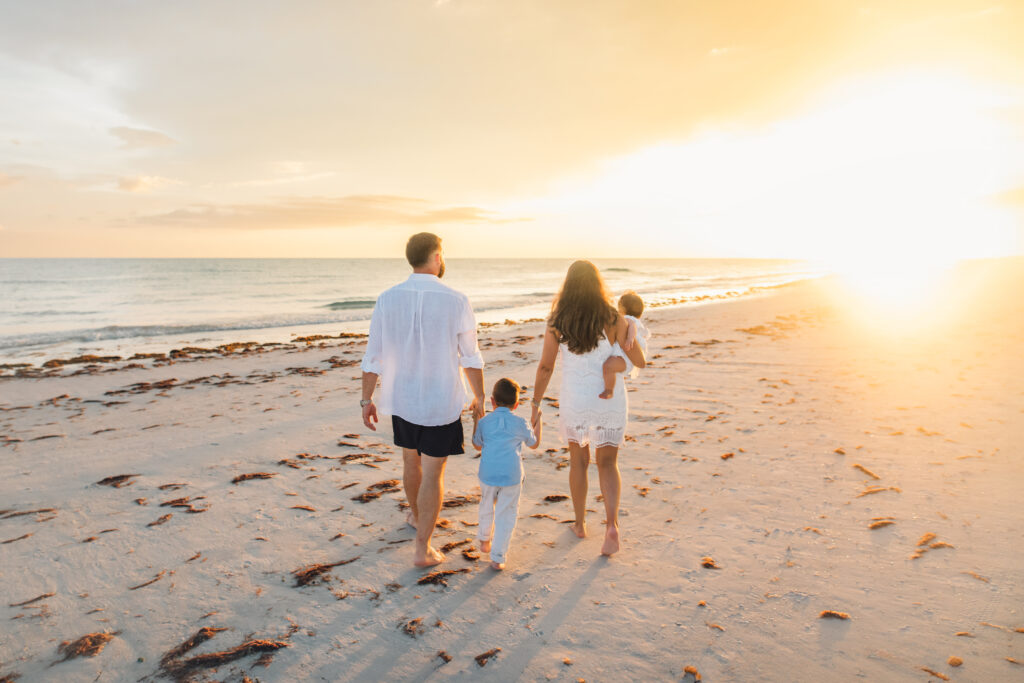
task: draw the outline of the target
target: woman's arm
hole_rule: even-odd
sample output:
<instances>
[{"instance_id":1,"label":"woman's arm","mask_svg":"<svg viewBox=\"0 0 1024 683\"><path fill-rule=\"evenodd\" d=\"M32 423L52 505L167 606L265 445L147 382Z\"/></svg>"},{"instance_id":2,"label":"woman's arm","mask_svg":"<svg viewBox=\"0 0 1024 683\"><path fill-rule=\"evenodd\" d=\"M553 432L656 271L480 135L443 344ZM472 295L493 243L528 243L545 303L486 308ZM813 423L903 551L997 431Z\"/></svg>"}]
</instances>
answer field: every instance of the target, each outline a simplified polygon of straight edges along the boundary
<instances>
[{"instance_id":1,"label":"woman's arm","mask_svg":"<svg viewBox=\"0 0 1024 683\"><path fill-rule=\"evenodd\" d=\"M643 350L640 345L635 343L628 349L625 348L626 340L629 327L628 322L623 316L619 316L616 325L616 340L634 366L641 369L645 368L646 362L645 356Z\"/></svg>"},{"instance_id":2,"label":"woman's arm","mask_svg":"<svg viewBox=\"0 0 1024 683\"><path fill-rule=\"evenodd\" d=\"M550 381L556 363L559 342L556 333L552 328L548 327L544 339L542 353L537 368L533 391L531 423L537 420L540 402L544 398L544 393Z\"/></svg>"}]
</instances>

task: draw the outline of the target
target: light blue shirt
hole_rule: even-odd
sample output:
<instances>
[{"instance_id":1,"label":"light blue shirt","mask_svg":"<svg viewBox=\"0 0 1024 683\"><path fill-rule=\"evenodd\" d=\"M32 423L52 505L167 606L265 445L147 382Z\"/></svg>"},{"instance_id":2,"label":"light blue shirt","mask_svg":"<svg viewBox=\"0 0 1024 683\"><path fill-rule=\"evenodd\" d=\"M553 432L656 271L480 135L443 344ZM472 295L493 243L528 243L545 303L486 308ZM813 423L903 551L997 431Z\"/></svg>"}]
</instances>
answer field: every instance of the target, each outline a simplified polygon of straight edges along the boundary
<instances>
[{"instance_id":1,"label":"light blue shirt","mask_svg":"<svg viewBox=\"0 0 1024 683\"><path fill-rule=\"evenodd\" d=\"M521 483L524 476L522 461L522 452L524 444L532 445L536 440L534 433L527 421L511 412L508 407L499 407L485 416L478 422L473 438L473 445L482 446L482 451L478 475L481 483L491 486L513 486Z\"/></svg>"}]
</instances>

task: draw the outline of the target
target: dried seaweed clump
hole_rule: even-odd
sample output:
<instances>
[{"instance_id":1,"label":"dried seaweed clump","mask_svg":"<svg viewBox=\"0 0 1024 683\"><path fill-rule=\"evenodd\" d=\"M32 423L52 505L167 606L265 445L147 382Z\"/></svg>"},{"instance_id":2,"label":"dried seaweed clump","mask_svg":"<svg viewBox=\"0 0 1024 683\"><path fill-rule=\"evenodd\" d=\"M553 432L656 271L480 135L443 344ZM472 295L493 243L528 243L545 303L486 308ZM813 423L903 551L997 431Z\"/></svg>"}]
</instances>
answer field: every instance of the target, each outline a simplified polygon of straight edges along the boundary
<instances>
[{"instance_id":1,"label":"dried seaweed clump","mask_svg":"<svg viewBox=\"0 0 1024 683\"><path fill-rule=\"evenodd\" d=\"M819 618L828 618L846 620L850 620L850 615L846 613L833 610L824 610L819 614Z\"/></svg>"},{"instance_id":2,"label":"dried seaweed clump","mask_svg":"<svg viewBox=\"0 0 1024 683\"><path fill-rule=\"evenodd\" d=\"M717 565L714 559L710 556L706 556L701 558L701 566L705 568L714 569L721 569L721 567Z\"/></svg>"},{"instance_id":3,"label":"dried seaweed clump","mask_svg":"<svg viewBox=\"0 0 1024 683\"><path fill-rule=\"evenodd\" d=\"M471 570L467 568L461 568L463 569L436 571L428 574L418 579L417 584L422 585L426 584L441 585L448 586L447 579L456 574L467 573Z\"/></svg>"},{"instance_id":4,"label":"dried seaweed clump","mask_svg":"<svg viewBox=\"0 0 1024 683\"><path fill-rule=\"evenodd\" d=\"M191 637L179 645L173 648L163 655L161 659L161 666L165 667L173 660L179 659L185 654L199 645L214 637L218 633L227 630L225 627L202 627Z\"/></svg>"},{"instance_id":5,"label":"dried seaweed clump","mask_svg":"<svg viewBox=\"0 0 1024 683\"><path fill-rule=\"evenodd\" d=\"M95 483L98 485L110 486L115 488L119 488L130 485L134 483L133 478L142 475L135 473L137 474L124 474L107 477Z\"/></svg>"},{"instance_id":6,"label":"dried seaweed clump","mask_svg":"<svg viewBox=\"0 0 1024 683\"><path fill-rule=\"evenodd\" d=\"M245 473L237 476L232 479L232 484L237 484L241 482L256 479L268 479L276 475L275 473L267 472L256 472L252 473Z\"/></svg>"},{"instance_id":7,"label":"dried seaweed clump","mask_svg":"<svg viewBox=\"0 0 1024 683\"><path fill-rule=\"evenodd\" d=\"M87 634L73 641L64 641L58 647L58 653L64 655L63 659L59 660L61 662L76 658L85 657L93 657L99 654L104 648L120 631L109 633L105 632Z\"/></svg>"},{"instance_id":8,"label":"dried seaweed clump","mask_svg":"<svg viewBox=\"0 0 1024 683\"><path fill-rule=\"evenodd\" d=\"M694 681L701 681L702 678L697 668L691 665L687 665L689 666L684 667L684 673L692 675Z\"/></svg>"},{"instance_id":9,"label":"dried seaweed clump","mask_svg":"<svg viewBox=\"0 0 1024 683\"><path fill-rule=\"evenodd\" d=\"M399 628L407 635L413 638L415 638L426 631L422 623L422 618L415 618L399 625Z\"/></svg>"},{"instance_id":10,"label":"dried seaweed clump","mask_svg":"<svg viewBox=\"0 0 1024 683\"><path fill-rule=\"evenodd\" d=\"M497 647L490 650L474 657L479 667L484 667L490 659L496 655L501 651L501 647Z\"/></svg>"},{"instance_id":11,"label":"dried seaweed clump","mask_svg":"<svg viewBox=\"0 0 1024 683\"><path fill-rule=\"evenodd\" d=\"M185 683L193 678L196 672L205 669L213 669L254 654L264 653L259 662L269 664L267 657L282 648L291 646L284 640L254 639L245 642L229 650L200 655L184 660L171 660L166 665L162 665L162 672L179 683Z\"/></svg>"},{"instance_id":12,"label":"dried seaweed clump","mask_svg":"<svg viewBox=\"0 0 1024 683\"><path fill-rule=\"evenodd\" d=\"M352 558L333 563L326 563L314 564L303 567L293 571L292 573L296 581L294 586L298 587L320 583L326 583L330 578L327 573L335 567L345 565L357 560L362 556L357 556Z\"/></svg>"},{"instance_id":13,"label":"dried seaweed clump","mask_svg":"<svg viewBox=\"0 0 1024 683\"><path fill-rule=\"evenodd\" d=\"M470 495L462 495L453 497L444 501L442 506L449 509L471 504L478 503L480 499L479 495L472 494Z\"/></svg>"},{"instance_id":14,"label":"dried seaweed clump","mask_svg":"<svg viewBox=\"0 0 1024 683\"><path fill-rule=\"evenodd\" d=\"M473 540L468 538L460 541L456 541L450 542L441 547L441 553L447 553L455 549L464 545L470 544Z\"/></svg>"},{"instance_id":15,"label":"dried seaweed clump","mask_svg":"<svg viewBox=\"0 0 1024 683\"><path fill-rule=\"evenodd\" d=\"M551 494L553 495L548 495L544 497L544 502L560 502L568 499L569 497L567 495L559 494Z\"/></svg>"}]
</instances>

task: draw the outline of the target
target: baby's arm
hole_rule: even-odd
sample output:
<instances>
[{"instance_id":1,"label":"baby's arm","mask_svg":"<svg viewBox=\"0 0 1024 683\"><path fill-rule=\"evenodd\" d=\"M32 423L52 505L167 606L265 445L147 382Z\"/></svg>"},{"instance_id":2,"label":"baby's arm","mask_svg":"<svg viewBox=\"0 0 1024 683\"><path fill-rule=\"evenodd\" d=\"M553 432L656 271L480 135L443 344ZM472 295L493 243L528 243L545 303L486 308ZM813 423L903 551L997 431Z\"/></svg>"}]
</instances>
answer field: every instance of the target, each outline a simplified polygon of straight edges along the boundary
<instances>
[{"instance_id":1,"label":"baby's arm","mask_svg":"<svg viewBox=\"0 0 1024 683\"><path fill-rule=\"evenodd\" d=\"M527 444L531 448L535 449L538 448L541 442L542 434L542 413L538 411L532 424L535 441L531 444Z\"/></svg>"},{"instance_id":2,"label":"baby's arm","mask_svg":"<svg viewBox=\"0 0 1024 683\"><path fill-rule=\"evenodd\" d=\"M635 320L630 316L625 316L627 327L626 338L621 348L625 351L630 351L635 343L637 335L637 325Z\"/></svg>"}]
</instances>

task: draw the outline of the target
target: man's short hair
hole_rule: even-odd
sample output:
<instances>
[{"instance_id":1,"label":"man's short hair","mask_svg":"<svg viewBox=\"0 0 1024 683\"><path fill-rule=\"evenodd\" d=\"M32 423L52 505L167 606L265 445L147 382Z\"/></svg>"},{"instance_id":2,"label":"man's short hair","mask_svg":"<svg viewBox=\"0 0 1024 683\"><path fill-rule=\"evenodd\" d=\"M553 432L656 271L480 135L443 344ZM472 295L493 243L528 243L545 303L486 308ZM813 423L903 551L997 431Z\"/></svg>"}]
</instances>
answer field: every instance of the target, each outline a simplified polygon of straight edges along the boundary
<instances>
[{"instance_id":1,"label":"man's short hair","mask_svg":"<svg viewBox=\"0 0 1024 683\"><path fill-rule=\"evenodd\" d=\"M625 314L638 318L642 315L644 308L644 303L641 297L634 291L628 291L621 296L619 300L619 304L622 308Z\"/></svg>"},{"instance_id":2,"label":"man's short hair","mask_svg":"<svg viewBox=\"0 0 1024 683\"><path fill-rule=\"evenodd\" d=\"M507 378L502 378L497 381L494 386L492 392L492 396L496 404L503 407L512 407L518 402L520 387L514 380Z\"/></svg>"},{"instance_id":3,"label":"man's short hair","mask_svg":"<svg viewBox=\"0 0 1024 683\"><path fill-rule=\"evenodd\" d=\"M412 235L409 239L406 246L406 256L409 263L414 269L426 265L429 258L433 253L441 248L441 239L437 235L427 232L423 232Z\"/></svg>"}]
</instances>

